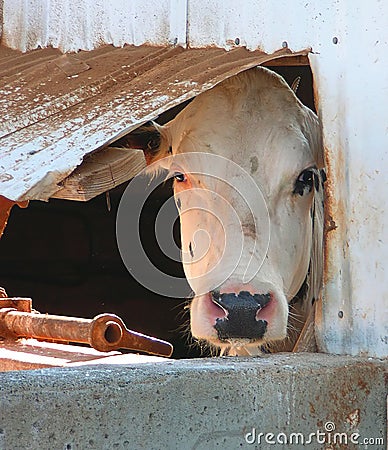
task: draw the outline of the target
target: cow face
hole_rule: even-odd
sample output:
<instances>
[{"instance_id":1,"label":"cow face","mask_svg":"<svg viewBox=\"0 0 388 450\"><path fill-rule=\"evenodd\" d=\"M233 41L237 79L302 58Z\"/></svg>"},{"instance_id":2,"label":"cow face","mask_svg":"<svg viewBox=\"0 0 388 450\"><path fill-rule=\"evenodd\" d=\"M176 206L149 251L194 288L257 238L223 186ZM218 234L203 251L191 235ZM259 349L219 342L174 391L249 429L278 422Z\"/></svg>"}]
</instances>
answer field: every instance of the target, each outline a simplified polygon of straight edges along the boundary
<instances>
[{"instance_id":1,"label":"cow face","mask_svg":"<svg viewBox=\"0 0 388 450\"><path fill-rule=\"evenodd\" d=\"M307 275L311 259L313 240L312 210L314 199L314 188L322 162L319 124L315 115L299 101L281 77L264 68L256 68L233 77L197 97L167 125L158 129L162 137L158 157L173 153L164 164L174 178L174 193L181 220L182 256L186 277L195 294L191 304L191 331L194 336L224 350L233 348L236 353L255 354L263 343L285 339L287 330L288 303L296 295Z\"/></svg>"}]
</instances>

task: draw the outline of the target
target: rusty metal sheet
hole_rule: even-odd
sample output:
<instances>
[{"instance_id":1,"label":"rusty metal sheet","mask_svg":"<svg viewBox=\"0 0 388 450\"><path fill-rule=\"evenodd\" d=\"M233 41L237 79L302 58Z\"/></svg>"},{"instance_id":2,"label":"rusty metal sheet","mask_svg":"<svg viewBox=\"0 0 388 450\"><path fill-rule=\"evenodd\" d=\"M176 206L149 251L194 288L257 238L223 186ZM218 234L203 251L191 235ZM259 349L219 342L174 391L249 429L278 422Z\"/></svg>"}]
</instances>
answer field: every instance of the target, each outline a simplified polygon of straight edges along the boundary
<instances>
[{"instance_id":1,"label":"rusty metal sheet","mask_svg":"<svg viewBox=\"0 0 388 450\"><path fill-rule=\"evenodd\" d=\"M57 50L51 48L35 50L24 54L0 46L0 107L2 111L2 121L0 125L0 195L15 201L35 199L46 200L59 189L58 184L72 172L82 161L85 155L109 144L149 120L154 119L164 111L208 89L227 78L249 68L281 58L299 57L307 60L308 49L294 54L287 47L269 55L260 51L249 51L242 47L227 51L218 48L190 49L175 47L125 46L119 49L108 45L92 51L84 51L70 55L63 55Z\"/></svg>"}]
</instances>

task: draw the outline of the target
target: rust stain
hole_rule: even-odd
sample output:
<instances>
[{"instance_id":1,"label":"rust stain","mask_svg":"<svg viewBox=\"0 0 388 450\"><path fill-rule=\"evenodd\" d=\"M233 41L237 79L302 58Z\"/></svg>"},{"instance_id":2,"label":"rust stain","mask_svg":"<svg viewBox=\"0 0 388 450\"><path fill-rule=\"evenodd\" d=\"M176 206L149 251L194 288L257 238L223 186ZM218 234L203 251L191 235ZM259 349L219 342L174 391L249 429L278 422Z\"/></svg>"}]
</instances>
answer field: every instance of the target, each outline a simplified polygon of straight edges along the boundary
<instances>
[{"instance_id":1,"label":"rust stain","mask_svg":"<svg viewBox=\"0 0 388 450\"><path fill-rule=\"evenodd\" d=\"M337 226L335 222L332 217L328 214L325 223L325 232L327 233L336 229L337 229Z\"/></svg>"},{"instance_id":2,"label":"rust stain","mask_svg":"<svg viewBox=\"0 0 388 450\"><path fill-rule=\"evenodd\" d=\"M359 379L357 384L360 389L364 390L367 395L371 394L370 393L370 390L367 383L363 379Z\"/></svg>"},{"instance_id":3,"label":"rust stain","mask_svg":"<svg viewBox=\"0 0 388 450\"><path fill-rule=\"evenodd\" d=\"M354 411L350 412L346 418L346 421L349 425L352 430L358 427L360 423L360 409L355 409Z\"/></svg>"},{"instance_id":4,"label":"rust stain","mask_svg":"<svg viewBox=\"0 0 388 450\"><path fill-rule=\"evenodd\" d=\"M319 86L317 82L315 77L313 77L313 94L315 110L318 111L319 111L320 99L319 90Z\"/></svg>"},{"instance_id":5,"label":"rust stain","mask_svg":"<svg viewBox=\"0 0 388 450\"><path fill-rule=\"evenodd\" d=\"M0 238L1 238L3 234L7 224L8 220L12 207L16 204L20 207L25 209L28 205L28 201L22 202L15 202L3 196L0 196Z\"/></svg>"},{"instance_id":6,"label":"rust stain","mask_svg":"<svg viewBox=\"0 0 388 450\"><path fill-rule=\"evenodd\" d=\"M342 433L350 433L356 430L364 418L362 416L363 407L371 393L370 387L375 385L377 372L375 367L368 362L360 362L358 366L357 371L359 378L350 377L346 366L336 368L336 380L327 394L325 398L325 404L331 405L330 410L322 414L319 407L322 403L322 395L316 395L312 404L310 402L310 413L317 415L317 425L318 429L323 430L327 422L332 422L335 426L335 432ZM336 443L333 448L337 449L350 448L344 444Z\"/></svg>"},{"instance_id":7,"label":"rust stain","mask_svg":"<svg viewBox=\"0 0 388 450\"><path fill-rule=\"evenodd\" d=\"M341 149L333 149L324 145L323 150L323 156L326 175L326 179L324 189L324 208L323 253L323 284L326 285L334 275L334 271L336 266L335 262L336 256L332 254L334 249L333 241L339 239L339 233L343 232L343 227L345 215L345 210L342 201L337 194L336 187L336 183L343 177L344 172L346 174L343 154ZM315 107L319 112L320 97L318 84L314 77L313 87ZM321 302L317 305L318 311L316 317L318 322L322 316L322 307ZM335 154L336 159L332 158Z\"/></svg>"},{"instance_id":8,"label":"rust stain","mask_svg":"<svg viewBox=\"0 0 388 450\"><path fill-rule=\"evenodd\" d=\"M346 168L343 151L339 148L334 150L324 146L324 154L327 179L325 183L324 229L324 272L323 276L325 285L335 274L336 268L338 264L337 256L333 253L339 250L339 245L341 246L342 242L346 242L346 207L344 197L341 193L346 187L346 181L345 176L346 172Z\"/></svg>"}]
</instances>

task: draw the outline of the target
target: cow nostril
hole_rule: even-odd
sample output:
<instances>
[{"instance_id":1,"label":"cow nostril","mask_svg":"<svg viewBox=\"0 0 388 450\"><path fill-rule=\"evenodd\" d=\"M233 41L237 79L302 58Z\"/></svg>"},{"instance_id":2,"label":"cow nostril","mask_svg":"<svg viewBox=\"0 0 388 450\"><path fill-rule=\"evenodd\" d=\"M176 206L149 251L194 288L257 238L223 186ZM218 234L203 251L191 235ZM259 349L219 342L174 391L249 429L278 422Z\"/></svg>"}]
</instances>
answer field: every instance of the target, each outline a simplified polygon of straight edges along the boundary
<instances>
[{"instance_id":1,"label":"cow nostril","mask_svg":"<svg viewBox=\"0 0 388 450\"><path fill-rule=\"evenodd\" d=\"M210 318L214 325L219 319L224 319L228 316L228 312L224 307L220 305L218 301L220 294L218 291L211 291L209 297L211 301L208 305L208 311Z\"/></svg>"},{"instance_id":2,"label":"cow nostril","mask_svg":"<svg viewBox=\"0 0 388 450\"><path fill-rule=\"evenodd\" d=\"M219 300L220 296L220 291L216 290L212 291L211 292L211 296L213 301L217 302Z\"/></svg>"},{"instance_id":3,"label":"cow nostril","mask_svg":"<svg viewBox=\"0 0 388 450\"><path fill-rule=\"evenodd\" d=\"M267 320L257 319L257 315L259 311L269 304L271 298L270 294L252 294L247 291L242 291L238 294L232 293L224 293L220 294L217 290L212 293L212 299L214 303L225 311L225 317L217 319L214 327L217 331L219 339L224 341L230 339L250 339L254 340L263 338L268 326Z\"/></svg>"},{"instance_id":4,"label":"cow nostril","mask_svg":"<svg viewBox=\"0 0 388 450\"><path fill-rule=\"evenodd\" d=\"M220 301L221 299L221 295L219 291L216 290L211 292L211 299L214 304L215 305L221 310L223 311L223 318L226 318L228 314L228 312L226 308L222 305Z\"/></svg>"},{"instance_id":5,"label":"cow nostril","mask_svg":"<svg viewBox=\"0 0 388 450\"><path fill-rule=\"evenodd\" d=\"M271 294L269 293L265 294L254 294L254 296L253 296L255 300L259 304L260 308L261 309L268 305L271 299Z\"/></svg>"}]
</instances>

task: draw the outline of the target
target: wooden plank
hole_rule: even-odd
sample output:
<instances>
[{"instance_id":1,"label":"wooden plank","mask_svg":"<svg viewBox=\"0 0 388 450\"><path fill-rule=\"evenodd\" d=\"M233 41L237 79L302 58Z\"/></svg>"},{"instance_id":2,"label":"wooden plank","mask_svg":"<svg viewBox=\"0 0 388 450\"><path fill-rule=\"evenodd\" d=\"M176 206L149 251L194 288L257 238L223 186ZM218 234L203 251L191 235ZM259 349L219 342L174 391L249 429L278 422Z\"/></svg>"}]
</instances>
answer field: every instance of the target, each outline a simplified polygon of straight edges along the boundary
<instances>
[{"instance_id":1,"label":"wooden plank","mask_svg":"<svg viewBox=\"0 0 388 450\"><path fill-rule=\"evenodd\" d=\"M138 174L146 165L144 155L142 150L123 148L108 147L85 158L84 162L68 177L61 183L63 187L52 196L54 198L81 201L87 201L129 180Z\"/></svg>"},{"instance_id":2,"label":"wooden plank","mask_svg":"<svg viewBox=\"0 0 388 450\"><path fill-rule=\"evenodd\" d=\"M293 349L293 352L317 352L317 348L315 336L315 314L316 302L312 308L308 316L298 339Z\"/></svg>"}]
</instances>

